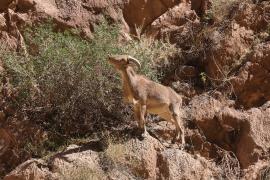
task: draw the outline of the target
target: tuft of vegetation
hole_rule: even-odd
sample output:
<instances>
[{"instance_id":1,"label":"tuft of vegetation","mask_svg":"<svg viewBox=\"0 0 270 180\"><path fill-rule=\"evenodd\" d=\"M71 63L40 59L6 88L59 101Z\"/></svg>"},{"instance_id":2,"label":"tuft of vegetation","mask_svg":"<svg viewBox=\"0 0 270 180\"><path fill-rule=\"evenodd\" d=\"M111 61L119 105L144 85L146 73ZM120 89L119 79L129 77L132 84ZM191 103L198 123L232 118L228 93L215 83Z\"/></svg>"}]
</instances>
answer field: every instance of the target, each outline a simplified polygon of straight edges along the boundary
<instances>
[{"instance_id":1,"label":"tuft of vegetation","mask_svg":"<svg viewBox=\"0 0 270 180\"><path fill-rule=\"evenodd\" d=\"M171 57L176 51L174 46L168 43L143 38L137 41L120 42L119 37L119 30L118 26L109 26L105 20L95 28L93 39L83 39L71 32L58 32L51 23L47 23L41 24L35 27L28 27L23 34L26 45L27 54L20 52L11 52L4 48L1 49L1 55L5 70L4 76L0 78L8 77L10 83L16 93L15 99L9 102L14 108L14 116L20 117L20 120L26 120L34 124L39 126L48 133L48 139L42 144L36 144L39 148L33 147L35 144L30 142L25 143L25 149L29 149L37 154L44 154L42 147L48 150L54 151L60 146L66 143L68 139L81 137L87 137L91 136L100 129L109 129L130 124L131 118L129 108L124 105L123 106L119 74L118 76L115 71L107 62L108 55L113 54L128 54L133 56L141 61L143 69L139 72L154 80L158 81L159 73L155 67L155 63Z\"/></svg>"},{"instance_id":2,"label":"tuft of vegetation","mask_svg":"<svg viewBox=\"0 0 270 180\"><path fill-rule=\"evenodd\" d=\"M123 144L114 142L111 140L109 141L109 145L107 149L106 150L106 154L112 161L113 162L120 163L124 161L125 160L124 157L125 159L125 154L128 153L127 147L122 143Z\"/></svg>"},{"instance_id":3,"label":"tuft of vegetation","mask_svg":"<svg viewBox=\"0 0 270 180\"><path fill-rule=\"evenodd\" d=\"M219 22L223 21L227 15L229 15L231 9L235 3L239 2L239 0L212 0L211 3L211 7L206 14L204 18L209 19L213 19Z\"/></svg>"},{"instance_id":4,"label":"tuft of vegetation","mask_svg":"<svg viewBox=\"0 0 270 180\"><path fill-rule=\"evenodd\" d=\"M260 179L262 180L266 180L270 179L270 167L268 166L264 167L261 171L260 169Z\"/></svg>"},{"instance_id":5,"label":"tuft of vegetation","mask_svg":"<svg viewBox=\"0 0 270 180\"><path fill-rule=\"evenodd\" d=\"M59 173L59 179L62 180L90 180L88 179L95 180L99 180L104 178L105 176L102 171L97 169L93 169L89 167L89 164L80 164L80 165L72 167L67 167L62 169L61 173Z\"/></svg>"}]
</instances>

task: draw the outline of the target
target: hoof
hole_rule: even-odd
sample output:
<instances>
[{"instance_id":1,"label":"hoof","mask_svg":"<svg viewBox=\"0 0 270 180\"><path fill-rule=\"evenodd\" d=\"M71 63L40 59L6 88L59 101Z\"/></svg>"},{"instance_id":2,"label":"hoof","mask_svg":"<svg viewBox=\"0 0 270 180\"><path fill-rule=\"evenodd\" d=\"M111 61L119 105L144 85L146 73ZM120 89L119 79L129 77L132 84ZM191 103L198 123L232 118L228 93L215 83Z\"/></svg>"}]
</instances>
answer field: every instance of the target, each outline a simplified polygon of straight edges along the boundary
<instances>
[{"instance_id":1,"label":"hoof","mask_svg":"<svg viewBox=\"0 0 270 180\"><path fill-rule=\"evenodd\" d=\"M148 133L147 132L147 131L142 132L144 133L140 132L138 139L142 141L143 140L146 138Z\"/></svg>"},{"instance_id":2,"label":"hoof","mask_svg":"<svg viewBox=\"0 0 270 180\"><path fill-rule=\"evenodd\" d=\"M189 145L185 143L186 144L182 144L180 149L183 151L185 150L189 150L190 149L190 145Z\"/></svg>"},{"instance_id":3,"label":"hoof","mask_svg":"<svg viewBox=\"0 0 270 180\"><path fill-rule=\"evenodd\" d=\"M176 139L175 138L171 140L171 144L175 144L176 143Z\"/></svg>"},{"instance_id":4,"label":"hoof","mask_svg":"<svg viewBox=\"0 0 270 180\"><path fill-rule=\"evenodd\" d=\"M143 141L145 139L142 135L137 138L141 141Z\"/></svg>"},{"instance_id":5,"label":"hoof","mask_svg":"<svg viewBox=\"0 0 270 180\"><path fill-rule=\"evenodd\" d=\"M137 135L139 140L142 140L146 138L148 134L148 133L145 128L138 128L137 131Z\"/></svg>"},{"instance_id":6,"label":"hoof","mask_svg":"<svg viewBox=\"0 0 270 180\"><path fill-rule=\"evenodd\" d=\"M144 140L147 136L147 132L140 130L138 131L137 132L137 136L140 141Z\"/></svg>"},{"instance_id":7,"label":"hoof","mask_svg":"<svg viewBox=\"0 0 270 180\"><path fill-rule=\"evenodd\" d=\"M146 138L148 134L147 131L145 131L140 135L144 138Z\"/></svg>"},{"instance_id":8,"label":"hoof","mask_svg":"<svg viewBox=\"0 0 270 180\"><path fill-rule=\"evenodd\" d=\"M139 140L141 141L145 139L147 137L143 135L145 134L140 134L138 137Z\"/></svg>"},{"instance_id":9,"label":"hoof","mask_svg":"<svg viewBox=\"0 0 270 180\"><path fill-rule=\"evenodd\" d=\"M183 143L180 148L180 150L184 151L185 149L185 145Z\"/></svg>"}]
</instances>

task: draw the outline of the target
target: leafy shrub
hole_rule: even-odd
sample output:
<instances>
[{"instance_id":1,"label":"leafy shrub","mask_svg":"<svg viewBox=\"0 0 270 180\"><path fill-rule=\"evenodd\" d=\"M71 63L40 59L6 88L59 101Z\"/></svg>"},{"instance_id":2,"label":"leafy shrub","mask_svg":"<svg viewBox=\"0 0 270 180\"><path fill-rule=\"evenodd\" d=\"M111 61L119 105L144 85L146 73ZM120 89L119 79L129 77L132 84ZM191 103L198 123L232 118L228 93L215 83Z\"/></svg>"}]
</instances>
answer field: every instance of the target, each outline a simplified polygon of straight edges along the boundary
<instances>
[{"instance_id":1,"label":"leafy shrub","mask_svg":"<svg viewBox=\"0 0 270 180\"><path fill-rule=\"evenodd\" d=\"M25 30L24 35L28 54L16 53L2 49L2 57L7 76L10 77L10 82L16 90L16 114L22 116L32 122L41 126L45 131L49 132L49 138L59 142L59 136L62 140L70 137L87 136L97 131L101 128L109 128L123 126L129 124L131 119L129 109L122 103L120 79L113 68L107 62L107 56L110 54L129 54L140 60L143 66L141 72L150 78L157 81L159 74L153 64L169 57L175 52L175 47L170 44L151 40L144 38L139 41L119 42L119 28L116 26L109 26L106 22L102 22L95 30L94 36L92 40L83 39L70 32L57 32L51 23L42 24L36 27L30 27ZM55 149L55 143L46 143L53 144L52 150Z\"/></svg>"}]
</instances>

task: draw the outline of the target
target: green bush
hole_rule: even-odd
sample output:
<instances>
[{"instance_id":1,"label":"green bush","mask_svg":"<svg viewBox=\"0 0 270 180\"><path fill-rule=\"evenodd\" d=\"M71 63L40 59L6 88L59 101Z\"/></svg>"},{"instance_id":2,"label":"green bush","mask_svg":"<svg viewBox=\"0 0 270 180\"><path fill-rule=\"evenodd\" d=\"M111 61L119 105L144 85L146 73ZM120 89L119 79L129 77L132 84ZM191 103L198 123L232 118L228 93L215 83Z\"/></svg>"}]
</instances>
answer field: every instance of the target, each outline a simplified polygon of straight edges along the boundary
<instances>
[{"instance_id":1,"label":"green bush","mask_svg":"<svg viewBox=\"0 0 270 180\"><path fill-rule=\"evenodd\" d=\"M28 54L16 53L2 49L2 58L7 75L10 79L10 82L17 91L15 104L16 108L16 114L24 115L24 118L42 127L45 131L49 132L49 137L69 137L88 136L95 132L100 128L110 128L128 124L131 120L131 114L127 106L122 104L122 96L121 92L120 79L113 68L107 62L107 56L110 54L129 54L140 60L143 66L141 73L152 79L157 80L159 75L154 65L156 62L160 62L172 55L176 52L174 46L167 43L152 40L144 38L138 41L121 42L119 39L119 28L116 26L109 26L105 21L95 28L95 32L91 40L83 39L71 32L60 32L56 31L51 23L42 24L36 27L30 27L25 30L24 35Z\"/></svg>"}]
</instances>

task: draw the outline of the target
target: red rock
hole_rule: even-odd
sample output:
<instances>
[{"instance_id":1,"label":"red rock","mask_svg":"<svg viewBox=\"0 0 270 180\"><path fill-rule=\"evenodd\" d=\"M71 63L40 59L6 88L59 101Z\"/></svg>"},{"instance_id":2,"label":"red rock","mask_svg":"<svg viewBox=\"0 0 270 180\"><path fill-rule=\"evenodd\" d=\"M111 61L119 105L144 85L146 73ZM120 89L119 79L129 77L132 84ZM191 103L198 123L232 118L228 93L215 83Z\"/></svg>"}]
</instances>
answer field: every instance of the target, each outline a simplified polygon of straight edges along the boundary
<instances>
[{"instance_id":1,"label":"red rock","mask_svg":"<svg viewBox=\"0 0 270 180\"><path fill-rule=\"evenodd\" d=\"M41 160L32 159L25 162L19 166L9 174L10 175L5 176L4 180L44 180L50 179L55 180L56 178L52 176L52 175L44 165L46 163L42 160Z\"/></svg>"},{"instance_id":2,"label":"red rock","mask_svg":"<svg viewBox=\"0 0 270 180\"><path fill-rule=\"evenodd\" d=\"M160 16L165 13L168 9L173 7L181 2L180 0L131 0L126 4L125 5L123 11L123 15L125 20L129 26L132 34L141 35L136 32L137 30L140 31L144 32L145 29L154 21Z\"/></svg>"},{"instance_id":3,"label":"red rock","mask_svg":"<svg viewBox=\"0 0 270 180\"><path fill-rule=\"evenodd\" d=\"M232 151L235 153L240 163L242 168L246 168L251 165L257 162L259 159L268 157L269 159L268 150L270 147L270 108L269 103L259 108L253 108L249 110L245 111L240 111L230 108L226 105L208 96L200 96L194 98L190 103L189 117L195 121L197 125L209 142L214 143L227 150Z\"/></svg>"},{"instance_id":4,"label":"red rock","mask_svg":"<svg viewBox=\"0 0 270 180\"><path fill-rule=\"evenodd\" d=\"M7 10L9 6L14 0L1 0L0 5L0 13L2 13L2 12Z\"/></svg>"},{"instance_id":5,"label":"red rock","mask_svg":"<svg viewBox=\"0 0 270 180\"><path fill-rule=\"evenodd\" d=\"M258 44L248 55L245 61L246 61L239 70L236 75L231 81L234 87L238 102L238 104L242 105L247 108L256 106L260 106L266 102L270 100L270 73L269 75L270 67L270 42L265 42L267 43Z\"/></svg>"},{"instance_id":6,"label":"red rock","mask_svg":"<svg viewBox=\"0 0 270 180\"><path fill-rule=\"evenodd\" d=\"M185 152L177 150L169 149L162 152L161 152L158 158L159 166L159 177L162 179L200 179L205 180L209 179L216 178L221 175L217 172L221 171L221 170L215 167L214 163L210 163L205 159L199 156L195 157Z\"/></svg>"}]
</instances>

